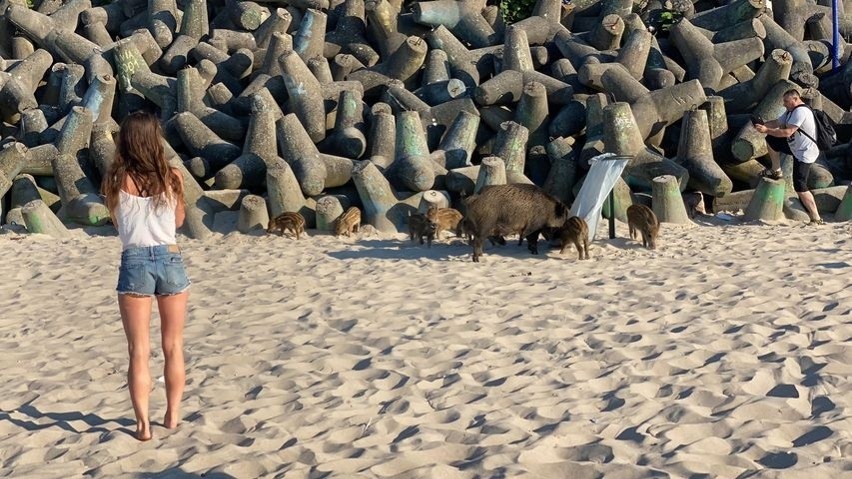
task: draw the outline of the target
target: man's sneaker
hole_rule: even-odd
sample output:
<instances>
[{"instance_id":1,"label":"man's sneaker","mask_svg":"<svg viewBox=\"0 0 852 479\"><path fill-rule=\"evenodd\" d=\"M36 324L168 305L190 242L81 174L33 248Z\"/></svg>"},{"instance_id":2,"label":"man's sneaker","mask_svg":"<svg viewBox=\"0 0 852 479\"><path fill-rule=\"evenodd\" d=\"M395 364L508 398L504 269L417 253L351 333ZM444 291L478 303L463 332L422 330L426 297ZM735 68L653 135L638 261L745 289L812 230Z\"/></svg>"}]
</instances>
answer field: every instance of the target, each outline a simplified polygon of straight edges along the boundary
<instances>
[{"instance_id":1,"label":"man's sneaker","mask_svg":"<svg viewBox=\"0 0 852 479\"><path fill-rule=\"evenodd\" d=\"M763 170L759 175L765 177L775 180L779 180L783 178L783 174L782 170L778 169L779 170L773 170L768 168Z\"/></svg>"}]
</instances>

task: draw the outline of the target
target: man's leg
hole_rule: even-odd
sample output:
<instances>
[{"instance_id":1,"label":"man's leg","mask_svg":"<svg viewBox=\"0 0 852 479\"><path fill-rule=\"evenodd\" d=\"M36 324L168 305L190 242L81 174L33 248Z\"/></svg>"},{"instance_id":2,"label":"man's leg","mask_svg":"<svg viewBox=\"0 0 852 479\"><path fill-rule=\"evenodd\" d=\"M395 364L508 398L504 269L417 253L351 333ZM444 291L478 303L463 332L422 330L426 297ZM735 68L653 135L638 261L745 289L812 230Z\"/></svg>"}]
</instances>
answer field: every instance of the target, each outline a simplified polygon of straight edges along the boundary
<instances>
[{"instance_id":1,"label":"man's leg","mask_svg":"<svg viewBox=\"0 0 852 479\"><path fill-rule=\"evenodd\" d=\"M813 195L810 191L806 191L802 192L797 193L800 200L806 209L810 217L812 222L820 222L821 218L817 209Z\"/></svg>"},{"instance_id":2,"label":"man's leg","mask_svg":"<svg viewBox=\"0 0 852 479\"><path fill-rule=\"evenodd\" d=\"M811 163L803 163L794 159L793 172L793 186L800 200L808 213L812 223L821 222L821 220L813 195L809 190L807 184L811 167Z\"/></svg>"},{"instance_id":3,"label":"man's leg","mask_svg":"<svg viewBox=\"0 0 852 479\"><path fill-rule=\"evenodd\" d=\"M771 165L770 169L764 172L763 175L775 179L779 179L783 178L781 167L781 153L791 154L786 139L777 137L767 136L766 138L766 142Z\"/></svg>"},{"instance_id":4,"label":"man's leg","mask_svg":"<svg viewBox=\"0 0 852 479\"><path fill-rule=\"evenodd\" d=\"M772 171L781 171L781 164L780 153L773 149L768 143L768 153L770 158L771 166Z\"/></svg>"}]
</instances>

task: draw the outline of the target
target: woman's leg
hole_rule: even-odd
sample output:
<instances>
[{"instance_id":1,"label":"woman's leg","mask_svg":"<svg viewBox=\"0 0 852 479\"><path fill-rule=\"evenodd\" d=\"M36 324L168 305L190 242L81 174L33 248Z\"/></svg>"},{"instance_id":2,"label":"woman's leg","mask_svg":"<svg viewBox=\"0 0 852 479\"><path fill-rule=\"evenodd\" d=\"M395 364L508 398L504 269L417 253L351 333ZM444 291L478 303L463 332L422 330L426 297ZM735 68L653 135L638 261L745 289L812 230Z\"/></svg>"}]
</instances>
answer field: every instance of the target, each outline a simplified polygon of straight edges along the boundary
<instances>
[{"instance_id":1,"label":"woman's leg","mask_svg":"<svg viewBox=\"0 0 852 479\"><path fill-rule=\"evenodd\" d=\"M157 296L159 310L161 319L162 345L165 363L164 370L167 400L167 409L164 421L165 428L175 428L180 420L180 402L183 394L185 383L185 371L183 351L183 332L189 293L185 292L175 295Z\"/></svg>"},{"instance_id":2,"label":"woman's leg","mask_svg":"<svg viewBox=\"0 0 852 479\"><path fill-rule=\"evenodd\" d=\"M136 435L139 440L147 440L152 437L148 410L151 381L148 362L150 354L150 348L149 329L152 305L152 297L124 294L118 294L118 301L124 329L127 339L129 355L128 383L131 399L137 422L137 428Z\"/></svg>"}]
</instances>

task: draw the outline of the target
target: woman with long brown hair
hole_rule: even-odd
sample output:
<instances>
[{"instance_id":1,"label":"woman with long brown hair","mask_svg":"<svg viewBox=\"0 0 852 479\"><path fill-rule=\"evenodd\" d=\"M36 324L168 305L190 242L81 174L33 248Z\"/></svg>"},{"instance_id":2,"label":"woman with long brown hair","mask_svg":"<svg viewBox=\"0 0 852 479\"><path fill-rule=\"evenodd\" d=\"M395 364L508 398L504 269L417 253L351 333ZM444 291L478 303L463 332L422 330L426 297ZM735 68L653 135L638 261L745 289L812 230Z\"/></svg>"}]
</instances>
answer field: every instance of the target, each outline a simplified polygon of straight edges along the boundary
<instances>
[{"instance_id":1,"label":"woman with long brown hair","mask_svg":"<svg viewBox=\"0 0 852 479\"><path fill-rule=\"evenodd\" d=\"M140 440L150 440L152 435L148 409L151 380L148 363L150 354L149 331L153 300L156 296L161 319L161 336L165 365L164 371L167 401L167 408L163 424L167 429L176 427L180 418L180 403L185 384L183 349L183 332L190 284L176 240L176 229L182 225L185 215L183 192L183 178L179 170L170 167L165 155L160 123L152 113L136 112L124 117L117 140L115 158L102 184L107 206L122 243L122 251L117 290L119 307L129 351L128 385L137 423L136 437Z\"/></svg>"}]
</instances>

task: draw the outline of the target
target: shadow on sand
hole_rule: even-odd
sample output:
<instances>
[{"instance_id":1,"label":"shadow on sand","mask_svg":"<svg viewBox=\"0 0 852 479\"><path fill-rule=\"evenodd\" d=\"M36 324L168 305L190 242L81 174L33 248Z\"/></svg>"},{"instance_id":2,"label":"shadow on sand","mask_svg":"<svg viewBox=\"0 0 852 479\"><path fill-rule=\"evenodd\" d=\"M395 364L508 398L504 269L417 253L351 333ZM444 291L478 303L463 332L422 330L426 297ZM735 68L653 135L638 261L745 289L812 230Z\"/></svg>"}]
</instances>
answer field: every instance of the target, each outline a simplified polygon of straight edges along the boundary
<instances>
[{"instance_id":1,"label":"shadow on sand","mask_svg":"<svg viewBox=\"0 0 852 479\"><path fill-rule=\"evenodd\" d=\"M85 414L78 412L67 412L59 413L43 412L29 404L24 404L14 411L28 416L33 421L13 418L7 411L0 411L0 421L7 421L28 431L36 431L47 428L56 427L75 434L92 433L98 433L103 434L118 431L135 437L134 422L128 418L104 419L94 414ZM88 425L89 429L79 430L69 423L80 421ZM42 423L45 418L54 422Z\"/></svg>"}]
</instances>

